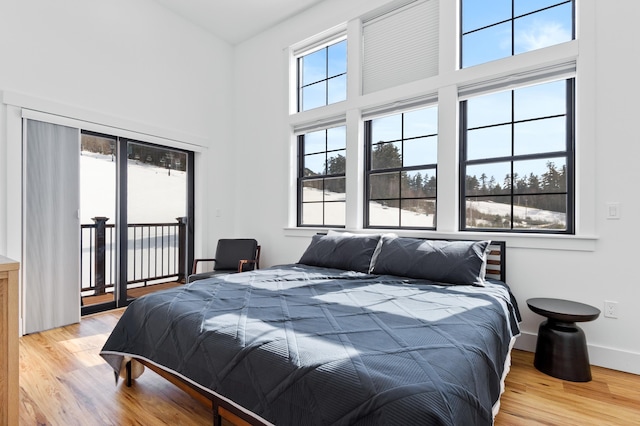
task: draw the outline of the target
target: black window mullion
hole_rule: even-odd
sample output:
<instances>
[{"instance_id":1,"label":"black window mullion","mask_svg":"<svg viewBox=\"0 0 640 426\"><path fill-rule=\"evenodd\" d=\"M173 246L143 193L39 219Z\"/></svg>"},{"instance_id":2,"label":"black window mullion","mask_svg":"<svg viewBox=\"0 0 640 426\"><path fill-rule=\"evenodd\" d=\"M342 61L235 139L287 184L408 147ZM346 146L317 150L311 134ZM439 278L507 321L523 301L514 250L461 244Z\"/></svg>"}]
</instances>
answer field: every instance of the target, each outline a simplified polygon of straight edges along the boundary
<instances>
[{"instance_id":1,"label":"black window mullion","mask_svg":"<svg viewBox=\"0 0 640 426\"><path fill-rule=\"evenodd\" d=\"M567 204L567 217L572 218L568 223L568 232L573 233L575 232L575 171L575 83L575 79L567 79L567 102L566 111L567 115L566 122L567 128L566 132L567 136L566 178Z\"/></svg>"},{"instance_id":2,"label":"black window mullion","mask_svg":"<svg viewBox=\"0 0 640 426\"><path fill-rule=\"evenodd\" d=\"M364 121L364 142L365 146L364 150L365 154L365 188L364 195L365 199L363 212L364 216L364 223L366 227L370 227L370 210L369 206L370 202L370 180L372 165L372 152L373 146L371 143L371 120Z\"/></svg>"},{"instance_id":3,"label":"black window mullion","mask_svg":"<svg viewBox=\"0 0 640 426\"><path fill-rule=\"evenodd\" d=\"M515 175L514 177L515 169L514 165L515 149L515 90L511 90L511 153L512 159L510 163L511 167L510 178L510 202L511 206L510 211L510 230L514 230L514 218L515 208L514 210L515 198L514 194L515 186ZM514 4L515 0L512 0L512 13L515 12L514 8ZM512 38L513 36L513 30L512 32ZM513 42L512 44L512 50L513 48Z\"/></svg>"},{"instance_id":4,"label":"black window mullion","mask_svg":"<svg viewBox=\"0 0 640 426\"><path fill-rule=\"evenodd\" d=\"M400 161L400 170L398 170L398 208L398 223L401 228L402 226L402 201L403 197L402 186L402 179L404 168L404 164L405 155L404 151L405 143L405 115L403 112L401 115L401 122Z\"/></svg>"},{"instance_id":5,"label":"black window mullion","mask_svg":"<svg viewBox=\"0 0 640 426\"><path fill-rule=\"evenodd\" d=\"M303 167L305 153L304 148L304 135L298 135L298 188L298 194L297 201L298 199L297 216L297 224L300 226L302 223L303 197L304 175L304 165Z\"/></svg>"},{"instance_id":6,"label":"black window mullion","mask_svg":"<svg viewBox=\"0 0 640 426\"><path fill-rule=\"evenodd\" d=\"M466 229L466 186L467 150L467 100L463 100L460 104L459 109L460 122L459 127L460 140L461 144L459 162L459 180L460 184L459 197L459 229L463 230Z\"/></svg>"},{"instance_id":7,"label":"black window mullion","mask_svg":"<svg viewBox=\"0 0 640 426\"><path fill-rule=\"evenodd\" d=\"M514 120L507 122L503 122L492 124L479 126L467 129L467 131L472 131L491 128L504 126L514 124L519 124L532 122L550 119L564 117L566 116L566 112L562 114L557 114L539 117L530 118L519 120ZM427 135L406 139L408 140L420 138L425 137L438 136L436 135Z\"/></svg>"}]
</instances>

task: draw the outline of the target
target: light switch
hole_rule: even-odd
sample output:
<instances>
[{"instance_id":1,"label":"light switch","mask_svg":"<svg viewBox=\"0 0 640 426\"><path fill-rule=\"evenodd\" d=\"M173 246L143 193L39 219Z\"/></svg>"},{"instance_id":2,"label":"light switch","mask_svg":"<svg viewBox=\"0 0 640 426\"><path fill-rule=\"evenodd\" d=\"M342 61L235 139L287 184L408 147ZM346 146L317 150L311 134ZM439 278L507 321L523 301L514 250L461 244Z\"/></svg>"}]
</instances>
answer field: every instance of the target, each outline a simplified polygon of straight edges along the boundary
<instances>
[{"instance_id":1,"label":"light switch","mask_svg":"<svg viewBox=\"0 0 640 426\"><path fill-rule=\"evenodd\" d=\"M620 204L617 202L610 202L608 203L607 204L607 212L606 217L611 220L616 219L620 219Z\"/></svg>"}]
</instances>

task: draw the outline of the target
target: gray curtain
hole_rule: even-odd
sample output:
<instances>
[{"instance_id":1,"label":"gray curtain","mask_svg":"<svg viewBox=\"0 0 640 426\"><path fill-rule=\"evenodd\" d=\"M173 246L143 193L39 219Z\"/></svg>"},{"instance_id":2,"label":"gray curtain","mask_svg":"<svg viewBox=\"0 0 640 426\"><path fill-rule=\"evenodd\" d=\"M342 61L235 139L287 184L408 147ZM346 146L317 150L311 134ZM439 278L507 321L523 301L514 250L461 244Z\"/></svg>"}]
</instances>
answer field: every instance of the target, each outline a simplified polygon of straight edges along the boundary
<instances>
[{"instance_id":1,"label":"gray curtain","mask_svg":"<svg viewBox=\"0 0 640 426\"><path fill-rule=\"evenodd\" d=\"M24 315L24 330L26 334L75 323L80 320L80 221L79 217L80 199L79 185L80 133L78 129L32 120L25 120L24 131L24 181L23 254Z\"/></svg>"}]
</instances>

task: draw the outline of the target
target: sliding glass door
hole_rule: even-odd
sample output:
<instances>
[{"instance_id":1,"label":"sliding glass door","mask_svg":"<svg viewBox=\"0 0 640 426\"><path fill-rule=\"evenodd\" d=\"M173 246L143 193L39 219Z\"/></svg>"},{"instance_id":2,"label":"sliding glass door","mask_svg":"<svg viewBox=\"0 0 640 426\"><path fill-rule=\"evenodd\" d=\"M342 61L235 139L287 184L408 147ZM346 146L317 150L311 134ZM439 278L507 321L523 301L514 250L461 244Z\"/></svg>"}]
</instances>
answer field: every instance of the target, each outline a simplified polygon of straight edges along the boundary
<instances>
[{"instance_id":1,"label":"sliding glass door","mask_svg":"<svg viewBox=\"0 0 640 426\"><path fill-rule=\"evenodd\" d=\"M125 306L133 299L153 291L179 285L185 281L189 265L193 258L193 172L194 156L192 152L112 136L83 132L82 143L82 249L82 313L87 314L115 307Z\"/></svg>"},{"instance_id":2,"label":"sliding glass door","mask_svg":"<svg viewBox=\"0 0 640 426\"><path fill-rule=\"evenodd\" d=\"M133 299L151 291L181 284L186 281L193 258L193 218L194 152L182 150L25 118L23 129L23 230L22 278L24 286L24 332L31 333L77 322L81 315L127 305Z\"/></svg>"}]
</instances>

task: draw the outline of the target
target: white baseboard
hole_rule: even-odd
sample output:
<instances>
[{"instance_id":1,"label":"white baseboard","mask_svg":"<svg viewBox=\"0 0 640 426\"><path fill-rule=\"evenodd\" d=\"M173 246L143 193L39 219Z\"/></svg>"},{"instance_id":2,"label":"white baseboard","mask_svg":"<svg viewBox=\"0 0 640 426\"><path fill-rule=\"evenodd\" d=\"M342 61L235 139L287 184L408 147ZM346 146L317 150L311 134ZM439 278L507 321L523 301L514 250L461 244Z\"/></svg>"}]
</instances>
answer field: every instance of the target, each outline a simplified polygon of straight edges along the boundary
<instances>
[{"instance_id":1,"label":"white baseboard","mask_svg":"<svg viewBox=\"0 0 640 426\"><path fill-rule=\"evenodd\" d=\"M521 335L517 339L515 343L514 348L530 352L535 352L537 338L536 334L525 332L521 332Z\"/></svg>"},{"instance_id":2,"label":"white baseboard","mask_svg":"<svg viewBox=\"0 0 640 426\"><path fill-rule=\"evenodd\" d=\"M634 374L640 375L640 354L606 347L588 344L589 360L592 365L600 366L606 368L622 371ZM531 352L535 351L537 335L529 332L522 332L520 336L518 337L514 346L517 349Z\"/></svg>"}]
</instances>

